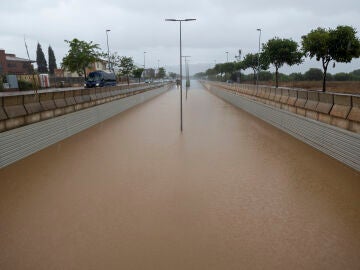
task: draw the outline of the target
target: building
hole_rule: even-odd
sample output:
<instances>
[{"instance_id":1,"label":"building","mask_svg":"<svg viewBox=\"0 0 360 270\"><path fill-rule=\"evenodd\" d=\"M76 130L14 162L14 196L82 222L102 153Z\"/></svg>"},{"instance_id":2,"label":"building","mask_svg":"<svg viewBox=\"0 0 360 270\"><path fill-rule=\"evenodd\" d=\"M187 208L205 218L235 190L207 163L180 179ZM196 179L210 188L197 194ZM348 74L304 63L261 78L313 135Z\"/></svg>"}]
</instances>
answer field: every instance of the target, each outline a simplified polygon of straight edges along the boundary
<instances>
[{"instance_id":1,"label":"building","mask_svg":"<svg viewBox=\"0 0 360 270\"><path fill-rule=\"evenodd\" d=\"M5 50L0 49L0 74L11 75L23 75L30 74L33 72L33 68L32 63L36 62L34 61L18 57L17 58L15 54L9 54L5 53Z\"/></svg>"},{"instance_id":2,"label":"building","mask_svg":"<svg viewBox=\"0 0 360 270\"><path fill-rule=\"evenodd\" d=\"M91 72L99 70L105 71L109 71L107 69L107 61L101 59L91 64L90 64L88 68L86 68L86 75L87 75ZM58 77L79 77L79 74L76 72L71 72L67 70L61 69L55 69L54 72L55 76Z\"/></svg>"},{"instance_id":3,"label":"building","mask_svg":"<svg viewBox=\"0 0 360 270\"><path fill-rule=\"evenodd\" d=\"M108 62L105 60L99 59L99 60L95 62L90 64L90 66L86 69L86 73L89 74L90 72L100 70L105 71L109 70L107 68Z\"/></svg>"}]
</instances>

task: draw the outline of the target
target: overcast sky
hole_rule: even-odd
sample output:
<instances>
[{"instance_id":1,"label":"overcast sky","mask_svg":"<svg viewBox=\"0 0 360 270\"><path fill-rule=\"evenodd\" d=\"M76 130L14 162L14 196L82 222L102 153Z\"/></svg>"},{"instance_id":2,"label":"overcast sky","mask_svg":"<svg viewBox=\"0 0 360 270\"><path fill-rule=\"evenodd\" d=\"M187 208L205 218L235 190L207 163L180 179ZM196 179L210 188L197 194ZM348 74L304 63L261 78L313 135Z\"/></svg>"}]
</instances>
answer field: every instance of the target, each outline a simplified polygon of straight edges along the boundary
<instances>
[{"instance_id":1,"label":"overcast sky","mask_svg":"<svg viewBox=\"0 0 360 270\"><path fill-rule=\"evenodd\" d=\"M331 1L317 0L304 0L300 1L278 0L269 1L261 0L244 1L236 0L184 0L180 1L148 0L40 0L0 0L0 48L5 49L7 53L14 53L20 57L26 57L24 42L25 35L31 58L35 60L37 41L41 44L47 58L47 49L50 44L55 52L58 66L69 49L63 40L76 38L97 43L103 51L107 51L105 30L110 28L109 38L110 52L116 51L120 55L131 56L138 65L143 65L144 50L146 53L146 67L157 67L158 61L169 70L173 69L178 65L179 45L179 23L165 22L165 18L196 18L197 21L183 23L183 55L191 55L191 64L196 64L192 70L205 69L214 65L215 61L218 63L226 61L226 51L230 52L228 61L232 61L240 48L243 54L257 52L259 33L256 29L262 28L261 43L276 36L283 38L291 38L297 42L301 42L301 36L318 27L333 28L339 25L350 25L360 31L360 0ZM304 64L290 68L286 66L279 71L286 73L306 71L310 67L321 67L320 63L307 60ZM360 68L360 60L358 59L349 64L339 64L334 68L329 69L330 73L347 72Z\"/></svg>"}]
</instances>

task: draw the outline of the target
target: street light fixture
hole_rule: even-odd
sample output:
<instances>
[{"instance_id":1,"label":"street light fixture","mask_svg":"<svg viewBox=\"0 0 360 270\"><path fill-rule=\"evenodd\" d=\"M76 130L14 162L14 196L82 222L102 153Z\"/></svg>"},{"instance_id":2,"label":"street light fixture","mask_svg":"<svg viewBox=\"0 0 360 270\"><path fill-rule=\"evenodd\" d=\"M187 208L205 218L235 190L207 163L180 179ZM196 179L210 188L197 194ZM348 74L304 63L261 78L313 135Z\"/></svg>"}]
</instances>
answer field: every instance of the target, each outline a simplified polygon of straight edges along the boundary
<instances>
[{"instance_id":1,"label":"street light fixture","mask_svg":"<svg viewBox=\"0 0 360 270\"><path fill-rule=\"evenodd\" d=\"M106 30L107 42L108 56L108 66L109 70L111 70L110 59L109 45L108 38L108 32L112 31L108 29Z\"/></svg>"},{"instance_id":2,"label":"street light fixture","mask_svg":"<svg viewBox=\"0 0 360 270\"><path fill-rule=\"evenodd\" d=\"M181 31L182 27L182 22L194 21L197 19L165 19L165 21L175 22L179 22L180 28L180 128L182 133L183 128L182 111L182 35Z\"/></svg>"},{"instance_id":3,"label":"street light fixture","mask_svg":"<svg viewBox=\"0 0 360 270\"><path fill-rule=\"evenodd\" d=\"M261 32L262 30L263 29L259 28L256 30L259 31L259 41L258 56L258 65L257 80L257 90L258 88L259 80L260 64L260 48Z\"/></svg>"}]
</instances>

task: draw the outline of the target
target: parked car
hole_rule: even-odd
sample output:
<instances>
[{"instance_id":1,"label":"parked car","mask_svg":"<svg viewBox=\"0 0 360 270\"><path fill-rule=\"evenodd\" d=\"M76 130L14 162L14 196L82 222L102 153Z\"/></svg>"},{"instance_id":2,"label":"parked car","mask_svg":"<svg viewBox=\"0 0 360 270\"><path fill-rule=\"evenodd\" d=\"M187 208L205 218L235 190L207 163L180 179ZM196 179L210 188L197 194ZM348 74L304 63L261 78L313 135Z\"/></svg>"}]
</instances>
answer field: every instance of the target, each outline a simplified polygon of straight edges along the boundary
<instances>
[{"instance_id":1,"label":"parked car","mask_svg":"<svg viewBox=\"0 0 360 270\"><path fill-rule=\"evenodd\" d=\"M93 71L95 72L90 72L84 85L84 87L88 88L97 87L112 86L116 86L116 77L114 73L110 73L102 71Z\"/></svg>"}]
</instances>

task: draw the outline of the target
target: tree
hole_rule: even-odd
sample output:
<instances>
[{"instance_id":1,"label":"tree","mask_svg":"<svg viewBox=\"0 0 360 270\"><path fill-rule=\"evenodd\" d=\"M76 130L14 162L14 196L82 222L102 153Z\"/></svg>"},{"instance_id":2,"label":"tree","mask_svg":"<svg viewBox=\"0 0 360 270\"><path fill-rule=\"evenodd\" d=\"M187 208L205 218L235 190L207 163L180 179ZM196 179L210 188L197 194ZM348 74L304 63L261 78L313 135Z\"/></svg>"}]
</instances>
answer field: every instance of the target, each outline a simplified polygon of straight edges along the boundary
<instances>
[{"instance_id":1,"label":"tree","mask_svg":"<svg viewBox=\"0 0 360 270\"><path fill-rule=\"evenodd\" d=\"M240 63L240 65L241 69L245 69L243 70L250 68L253 70L253 75L254 85L256 82L256 73L258 72L258 68L260 68L262 70L267 70L269 67L269 63L265 60L267 60L267 58L260 56L260 59L258 59L259 55L258 53L254 54L248 53ZM260 60L260 67L258 67L258 60Z\"/></svg>"},{"instance_id":2,"label":"tree","mask_svg":"<svg viewBox=\"0 0 360 270\"><path fill-rule=\"evenodd\" d=\"M106 65L109 69L110 70L114 71L114 67L120 67L121 63L121 57L116 53L118 52L110 53L108 56L108 53L102 52L100 55L100 56L102 59L106 59L106 62L110 61L110 66L108 62Z\"/></svg>"},{"instance_id":3,"label":"tree","mask_svg":"<svg viewBox=\"0 0 360 270\"><path fill-rule=\"evenodd\" d=\"M147 75L144 77L149 77L150 79L155 78L155 69L151 68L147 68L145 71L145 75Z\"/></svg>"},{"instance_id":4,"label":"tree","mask_svg":"<svg viewBox=\"0 0 360 270\"><path fill-rule=\"evenodd\" d=\"M295 64L299 64L302 63L302 59L303 53L298 50L298 44L294 41L290 39L281 39L277 37L271 39L265 44L263 46L263 50L262 57L266 58L268 63L273 64L275 68L275 73L276 87L278 87L279 69L285 64L291 66Z\"/></svg>"},{"instance_id":5,"label":"tree","mask_svg":"<svg viewBox=\"0 0 360 270\"><path fill-rule=\"evenodd\" d=\"M169 75L170 78L175 79L176 79L177 75L176 73L172 72L170 72Z\"/></svg>"},{"instance_id":6,"label":"tree","mask_svg":"<svg viewBox=\"0 0 360 270\"><path fill-rule=\"evenodd\" d=\"M223 64L216 64L214 68L214 69L218 75L219 73L222 79L223 75L224 71L225 73Z\"/></svg>"},{"instance_id":7,"label":"tree","mask_svg":"<svg viewBox=\"0 0 360 270\"><path fill-rule=\"evenodd\" d=\"M41 73L48 73L47 63L45 57L44 53L43 53L41 45L38 42L37 46L36 55L36 60L38 68L38 72Z\"/></svg>"},{"instance_id":8,"label":"tree","mask_svg":"<svg viewBox=\"0 0 360 270\"><path fill-rule=\"evenodd\" d=\"M305 80L316 81L322 80L323 76L323 74L321 70L316 68L311 68L306 72L304 74L304 78Z\"/></svg>"},{"instance_id":9,"label":"tree","mask_svg":"<svg viewBox=\"0 0 360 270\"><path fill-rule=\"evenodd\" d=\"M327 30L322 28L317 28L306 35L302 36L302 48L305 54L311 58L316 57L316 60L322 62L323 74L323 91L326 91L326 81L328 65L331 61L348 63L354 58L358 58L360 55L360 42L356 35L356 30L349 26L339 26L335 29L331 29Z\"/></svg>"},{"instance_id":10,"label":"tree","mask_svg":"<svg viewBox=\"0 0 360 270\"><path fill-rule=\"evenodd\" d=\"M339 73L337 73L333 75L334 79L334 80L339 81L347 81L351 80L351 75L347 73L341 72Z\"/></svg>"},{"instance_id":11,"label":"tree","mask_svg":"<svg viewBox=\"0 0 360 270\"><path fill-rule=\"evenodd\" d=\"M216 68L211 68L213 69L207 69L205 73L209 80L214 80L216 79L216 75L219 73L214 69Z\"/></svg>"},{"instance_id":12,"label":"tree","mask_svg":"<svg viewBox=\"0 0 360 270\"><path fill-rule=\"evenodd\" d=\"M99 45L92 42L92 41L88 42L79 40L75 38L71 41L65 40L65 42L69 44L70 48L68 54L63 58L62 63L62 68L65 68L71 72L77 72L79 76L84 75L86 80L86 68L88 68L90 64L96 62L99 58L101 54L99 51Z\"/></svg>"},{"instance_id":13,"label":"tree","mask_svg":"<svg viewBox=\"0 0 360 270\"><path fill-rule=\"evenodd\" d=\"M259 81L271 81L273 77L272 73L268 71L260 71L259 74Z\"/></svg>"},{"instance_id":14,"label":"tree","mask_svg":"<svg viewBox=\"0 0 360 270\"><path fill-rule=\"evenodd\" d=\"M201 72L194 74L194 78L201 79L205 79L206 77L206 73L204 72Z\"/></svg>"},{"instance_id":15,"label":"tree","mask_svg":"<svg viewBox=\"0 0 360 270\"><path fill-rule=\"evenodd\" d=\"M49 46L48 49L48 56L49 68L49 72L50 74L54 74L54 70L57 69L56 59L54 53L54 52L51 46Z\"/></svg>"},{"instance_id":16,"label":"tree","mask_svg":"<svg viewBox=\"0 0 360 270\"><path fill-rule=\"evenodd\" d=\"M291 73L289 76L289 80L292 81L303 81L304 79L304 75L302 73L298 72L299 73Z\"/></svg>"},{"instance_id":17,"label":"tree","mask_svg":"<svg viewBox=\"0 0 360 270\"><path fill-rule=\"evenodd\" d=\"M143 68L136 68L133 70L133 74L135 78L138 78L140 84L140 81L142 74L144 70Z\"/></svg>"},{"instance_id":18,"label":"tree","mask_svg":"<svg viewBox=\"0 0 360 270\"><path fill-rule=\"evenodd\" d=\"M166 76L166 72L165 68L161 67L160 67L158 71L158 75L157 73L158 78L164 78Z\"/></svg>"},{"instance_id":19,"label":"tree","mask_svg":"<svg viewBox=\"0 0 360 270\"><path fill-rule=\"evenodd\" d=\"M128 57L124 56L120 58L119 69L120 67L120 73L125 76L127 77L127 82L129 86L129 75L132 74L132 73L135 68L135 66L132 57Z\"/></svg>"}]
</instances>

